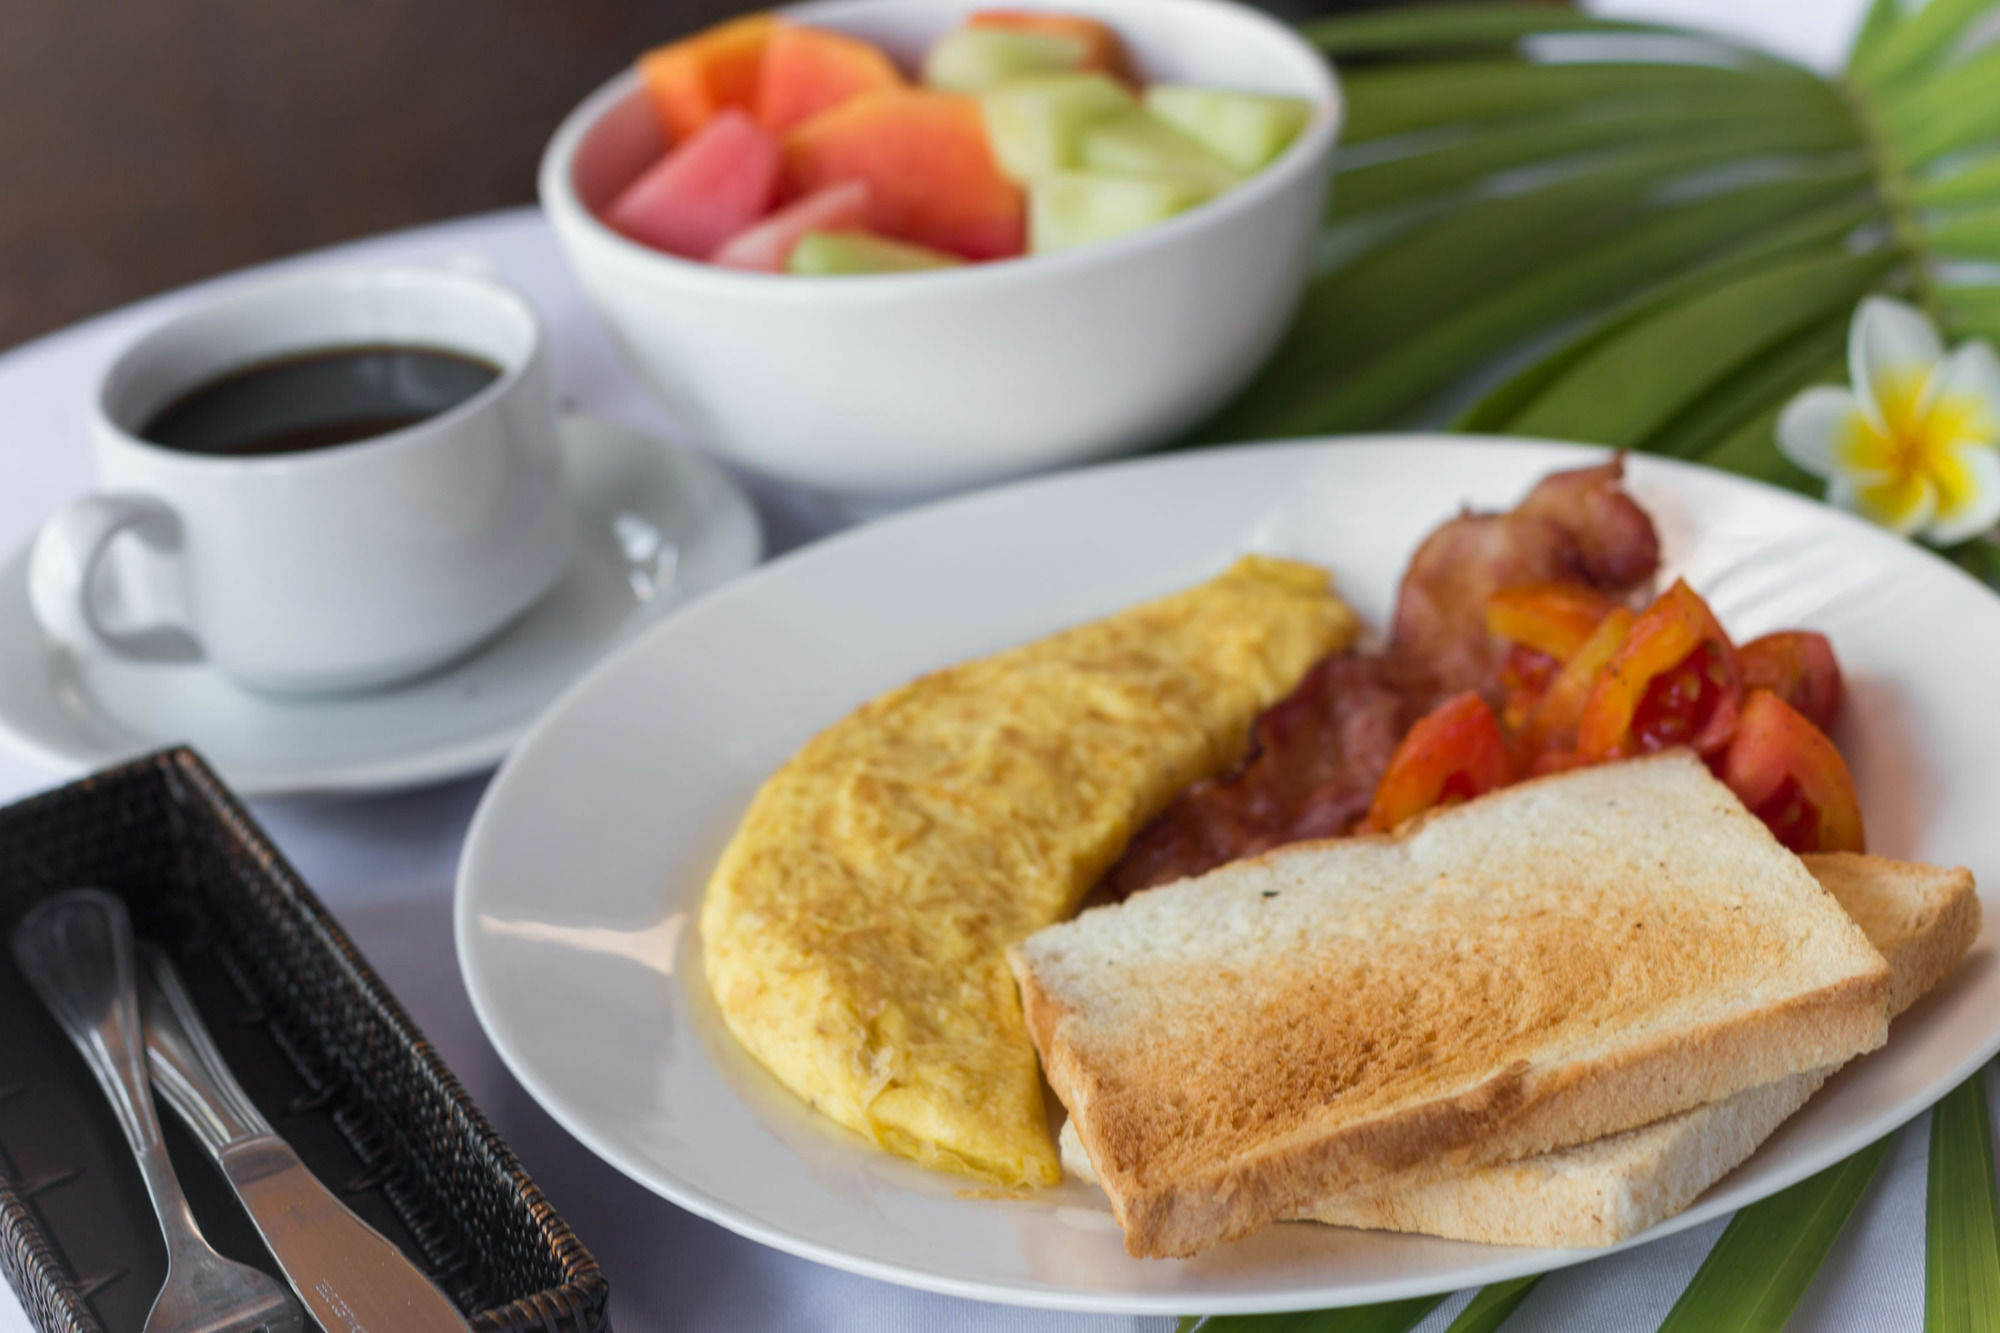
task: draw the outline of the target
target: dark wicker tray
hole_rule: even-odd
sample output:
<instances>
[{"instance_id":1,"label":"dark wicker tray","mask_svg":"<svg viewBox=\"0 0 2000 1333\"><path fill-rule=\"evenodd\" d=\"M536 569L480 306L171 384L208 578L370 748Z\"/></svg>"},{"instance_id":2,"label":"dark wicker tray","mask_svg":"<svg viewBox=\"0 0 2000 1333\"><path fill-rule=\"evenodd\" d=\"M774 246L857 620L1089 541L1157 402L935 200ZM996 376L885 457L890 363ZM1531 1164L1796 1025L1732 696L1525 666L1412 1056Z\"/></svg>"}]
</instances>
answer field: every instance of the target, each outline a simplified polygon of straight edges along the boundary
<instances>
[{"instance_id":1,"label":"dark wicker tray","mask_svg":"<svg viewBox=\"0 0 2000 1333\"><path fill-rule=\"evenodd\" d=\"M483 1332L597 1333L609 1329L606 1283L600 1271L338 926L196 755L181 749L150 757L0 811L0 936L9 931L29 905L59 888L95 884L127 899L137 931L172 952L223 1052L260 1108L320 1178L431 1273ZM43 1333L138 1333L165 1273L164 1246L106 1100L0 947L0 1265ZM223 1253L276 1272L247 1218L171 1113L162 1113L172 1153L204 1231Z\"/></svg>"}]
</instances>

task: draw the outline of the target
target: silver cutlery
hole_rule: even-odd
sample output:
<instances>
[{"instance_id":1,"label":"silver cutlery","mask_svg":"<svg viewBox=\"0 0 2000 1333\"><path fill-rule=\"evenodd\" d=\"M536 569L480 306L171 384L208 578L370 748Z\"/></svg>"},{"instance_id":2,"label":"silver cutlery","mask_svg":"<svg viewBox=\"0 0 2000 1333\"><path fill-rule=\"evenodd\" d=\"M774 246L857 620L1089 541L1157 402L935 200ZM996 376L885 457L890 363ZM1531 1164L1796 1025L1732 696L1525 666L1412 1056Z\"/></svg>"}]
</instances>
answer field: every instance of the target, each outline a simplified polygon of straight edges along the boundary
<instances>
[{"instance_id":1,"label":"silver cutlery","mask_svg":"<svg viewBox=\"0 0 2000 1333\"><path fill-rule=\"evenodd\" d=\"M181 1117L227 1177L297 1295L327 1333L427 1333L431 1330L465 1331L468 1327L449 1299L391 1243L343 1205L278 1137L237 1083L213 1043L171 963L161 951L149 947L141 951L140 978L146 1052L156 1090Z\"/></svg>"},{"instance_id":2,"label":"silver cutlery","mask_svg":"<svg viewBox=\"0 0 2000 1333\"><path fill-rule=\"evenodd\" d=\"M221 1257L201 1236L166 1152L148 1082L135 978L134 945L125 905L113 895L91 888L61 892L32 908L13 932L12 949L22 972L84 1058L105 1093L140 1168L166 1243L169 1273L145 1321L144 1333L301 1333L301 1309L282 1285L260 1271Z\"/></svg>"}]
</instances>

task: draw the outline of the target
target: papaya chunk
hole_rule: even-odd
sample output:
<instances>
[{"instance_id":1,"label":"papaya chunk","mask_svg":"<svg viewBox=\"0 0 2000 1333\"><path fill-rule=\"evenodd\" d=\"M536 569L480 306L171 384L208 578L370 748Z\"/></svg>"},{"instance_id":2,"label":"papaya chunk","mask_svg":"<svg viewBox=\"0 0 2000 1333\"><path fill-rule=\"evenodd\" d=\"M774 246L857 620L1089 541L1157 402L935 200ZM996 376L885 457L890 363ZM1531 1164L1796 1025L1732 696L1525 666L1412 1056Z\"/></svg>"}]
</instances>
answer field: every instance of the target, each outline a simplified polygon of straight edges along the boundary
<instances>
[{"instance_id":1,"label":"papaya chunk","mask_svg":"<svg viewBox=\"0 0 2000 1333\"><path fill-rule=\"evenodd\" d=\"M790 196L804 195L845 180L862 180L869 186L868 231L976 260L1010 257L1022 253L1025 239L1024 194L1002 174L988 139L977 99L963 95L904 88L862 94L799 125L785 137L785 189Z\"/></svg>"},{"instance_id":2,"label":"papaya chunk","mask_svg":"<svg viewBox=\"0 0 2000 1333\"><path fill-rule=\"evenodd\" d=\"M729 108L754 109L766 44L778 27L775 17L756 14L719 24L697 34L653 49L639 58L638 68L670 148L693 135L718 113Z\"/></svg>"},{"instance_id":3,"label":"papaya chunk","mask_svg":"<svg viewBox=\"0 0 2000 1333\"><path fill-rule=\"evenodd\" d=\"M780 134L816 114L861 93L903 86L904 80L886 55L878 48L865 41L830 31L786 24L778 27L765 44L756 98L756 120L767 129Z\"/></svg>"}]
</instances>

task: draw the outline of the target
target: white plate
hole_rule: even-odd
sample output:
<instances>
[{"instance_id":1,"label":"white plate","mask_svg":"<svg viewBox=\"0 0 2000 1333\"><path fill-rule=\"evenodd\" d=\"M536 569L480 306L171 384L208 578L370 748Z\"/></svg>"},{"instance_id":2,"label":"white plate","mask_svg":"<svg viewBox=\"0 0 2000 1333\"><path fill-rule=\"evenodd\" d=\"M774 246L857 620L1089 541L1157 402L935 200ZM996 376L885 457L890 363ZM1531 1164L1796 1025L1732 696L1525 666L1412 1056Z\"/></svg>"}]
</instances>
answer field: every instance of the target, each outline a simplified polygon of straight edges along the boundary
<instances>
[{"instance_id":1,"label":"white plate","mask_svg":"<svg viewBox=\"0 0 2000 1333\"><path fill-rule=\"evenodd\" d=\"M887 1280L993 1301L1126 1313L1253 1312L1361 1303L1448 1290L1578 1262L1602 1251L1508 1249L1294 1223L1185 1262L1128 1259L1101 1194L1073 1182L1025 1201L971 1197L960 1182L882 1153L810 1112L733 1045L707 997L691 922L711 864L757 784L811 735L869 697L928 669L984 653L1206 578L1245 548L1287 553L1327 563L1359 610L1379 626L1418 538L1461 506L1506 507L1542 474L1599 456L1573 447L1411 437L1211 451L1088 471L1010 487L886 520L775 563L636 641L581 682L528 734L487 791L469 836L455 901L458 952L475 1010L509 1068L560 1124L636 1181L744 1235L810 1258ZM1662 529L1668 574L1685 574L1739 636L1800 624L1830 633L1847 672L1849 700L1839 739L1856 772L1875 850L1970 865L1986 885L2000 883L2000 821L1994 818L2000 711L1986 705L2000 648L2000 599L1943 562L1859 521L1791 495L1685 465L1638 457L1630 483ZM1656 1239L1764 1196L1849 1154L1916 1114L2000 1049L2000 974L1985 938L1950 981L1896 1025L1887 1047L1844 1071L1750 1161L1685 1213L1637 1239Z\"/></svg>"},{"instance_id":2,"label":"white plate","mask_svg":"<svg viewBox=\"0 0 2000 1333\"><path fill-rule=\"evenodd\" d=\"M165 666L79 660L49 644L27 608L25 549L0 566L0 743L59 773L90 771L169 744L192 743L238 793L251 796L406 787L470 773L494 764L550 701L616 643L671 608L756 564L763 546L758 519L743 493L718 467L688 450L601 420L571 415L562 421L565 460L579 513L578 546L572 566L556 588L490 643L454 665L392 689L313 700L286 700L245 692L201 664Z\"/></svg>"}]
</instances>

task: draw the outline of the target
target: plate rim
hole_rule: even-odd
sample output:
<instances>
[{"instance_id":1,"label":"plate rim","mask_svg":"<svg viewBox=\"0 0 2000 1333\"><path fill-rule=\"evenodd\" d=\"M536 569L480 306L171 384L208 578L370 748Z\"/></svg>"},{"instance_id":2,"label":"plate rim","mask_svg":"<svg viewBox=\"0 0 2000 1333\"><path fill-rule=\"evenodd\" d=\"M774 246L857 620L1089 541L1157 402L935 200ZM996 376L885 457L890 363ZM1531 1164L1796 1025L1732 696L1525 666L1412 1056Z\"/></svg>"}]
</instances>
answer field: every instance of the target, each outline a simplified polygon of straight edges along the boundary
<instances>
[{"instance_id":1,"label":"plate rim","mask_svg":"<svg viewBox=\"0 0 2000 1333\"><path fill-rule=\"evenodd\" d=\"M481 849L511 781L541 739L606 676L660 635L687 631L677 617L644 627L582 674L527 729L484 791L466 832L453 889L453 941L462 983L483 1032L504 1066L539 1107L585 1148L639 1186L746 1239L831 1267L909 1288L1018 1307L1133 1316L1264 1314L1356 1306L1450 1292L1574 1266L1667 1238L1753 1203L1707 1198L1728 1178L1726 1173L1694 1205L1614 1245L1587 1248L1492 1247L1494 1260L1454 1270L1451 1279L1422 1275L1264 1292L1227 1293L1086 1291L1018 1279L967 1278L856 1254L771 1226L682 1179L666 1183L610 1140L583 1126L556 1097L545 1096L523 1055L502 1039L475 958L479 933L470 900L482 863ZM1991 597L1992 591L1965 570L1925 547L1896 537L1864 519L1771 483L1682 460L1593 444L1523 437L1419 431L1302 437L1141 456L1041 474L921 504L791 550L701 599L704 611L727 598L746 596L793 563L860 540L876 541L910 523L934 521L936 515L1074 483L1078 477L1213 465L1246 455L1330 453L1357 445L1401 449L1482 447L1541 454L1559 466L1632 454L1647 468L1751 489L1846 533L1934 564ZM1839 1161L1916 1118L2000 1053L2000 1021L1976 1048L1916 1097L1840 1133L1837 1148L1802 1152L1771 1172L1765 1199Z\"/></svg>"}]
</instances>

